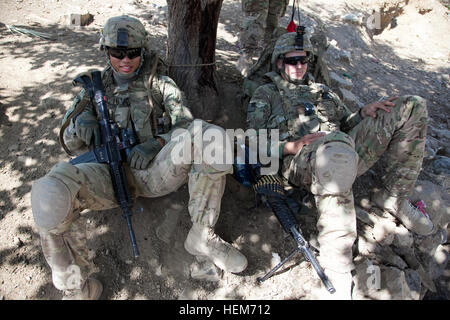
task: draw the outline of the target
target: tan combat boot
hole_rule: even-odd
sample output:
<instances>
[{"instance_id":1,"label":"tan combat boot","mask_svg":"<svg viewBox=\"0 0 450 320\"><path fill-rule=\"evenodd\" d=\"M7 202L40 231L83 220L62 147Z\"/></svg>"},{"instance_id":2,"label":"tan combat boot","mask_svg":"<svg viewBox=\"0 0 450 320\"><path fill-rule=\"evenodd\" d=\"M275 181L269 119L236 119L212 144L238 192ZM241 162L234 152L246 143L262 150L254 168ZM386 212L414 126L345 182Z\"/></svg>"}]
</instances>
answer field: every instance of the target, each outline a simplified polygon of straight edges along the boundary
<instances>
[{"instance_id":1,"label":"tan combat boot","mask_svg":"<svg viewBox=\"0 0 450 320\"><path fill-rule=\"evenodd\" d=\"M99 300L103 290L103 286L101 282L94 278L90 278L84 282L83 289L77 290L68 290L64 292L64 296L62 300Z\"/></svg>"},{"instance_id":2,"label":"tan combat boot","mask_svg":"<svg viewBox=\"0 0 450 320\"><path fill-rule=\"evenodd\" d=\"M211 227L206 227L202 225L194 223L190 231L184 244L186 250L191 254L197 256L207 256L216 266L225 271L235 273L243 272L247 266L247 258L232 246L216 235Z\"/></svg>"},{"instance_id":3,"label":"tan combat boot","mask_svg":"<svg viewBox=\"0 0 450 320\"><path fill-rule=\"evenodd\" d=\"M391 196L384 192L379 192L372 194L371 201L377 205L378 207L387 211L399 219L406 228L420 235L426 236L432 234L435 230L432 221L424 214L410 203L408 199L404 198Z\"/></svg>"}]
</instances>

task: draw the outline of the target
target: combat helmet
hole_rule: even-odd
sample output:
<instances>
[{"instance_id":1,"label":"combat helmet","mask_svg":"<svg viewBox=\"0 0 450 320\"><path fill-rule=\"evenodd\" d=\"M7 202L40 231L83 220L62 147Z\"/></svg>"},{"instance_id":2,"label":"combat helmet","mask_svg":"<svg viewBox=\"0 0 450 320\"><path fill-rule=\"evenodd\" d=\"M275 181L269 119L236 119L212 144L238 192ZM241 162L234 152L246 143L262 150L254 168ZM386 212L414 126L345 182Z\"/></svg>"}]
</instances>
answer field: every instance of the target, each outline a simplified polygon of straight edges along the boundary
<instances>
[{"instance_id":1,"label":"combat helmet","mask_svg":"<svg viewBox=\"0 0 450 320\"><path fill-rule=\"evenodd\" d=\"M284 54L291 52L296 50L309 52L309 54L315 54L314 49L312 45L308 36L306 35L304 26L297 26L297 32L292 32L286 33L279 37L275 44L274 49L271 60L272 65L275 66L277 59L282 58Z\"/></svg>"},{"instance_id":2,"label":"combat helmet","mask_svg":"<svg viewBox=\"0 0 450 320\"><path fill-rule=\"evenodd\" d=\"M118 48L116 47L133 48L144 48L147 44L147 36L148 34L143 25L138 19L129 16L124 15L120 16L109 18L101 31L101 37L99 42L101 51L107 47L111 47Z\"/></svg>"}]
</instances>

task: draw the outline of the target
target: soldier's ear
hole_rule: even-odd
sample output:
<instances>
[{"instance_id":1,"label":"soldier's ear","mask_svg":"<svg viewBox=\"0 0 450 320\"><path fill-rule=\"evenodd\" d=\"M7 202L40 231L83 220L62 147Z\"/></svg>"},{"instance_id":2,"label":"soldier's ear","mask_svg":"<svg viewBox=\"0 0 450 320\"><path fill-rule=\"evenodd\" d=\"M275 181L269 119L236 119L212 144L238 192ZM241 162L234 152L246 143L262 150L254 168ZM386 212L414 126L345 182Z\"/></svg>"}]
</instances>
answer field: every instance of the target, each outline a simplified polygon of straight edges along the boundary
<instances>
[{"instance_id":1,"label":"soldier's ear","mask_svg":"<svg viewBox=\"0 0 450 320\"><path fill-rule=\"evenodd\" d=\"M282 66L283 66L283 62L282 59L277 59L276 65L277 63L277 69L280 70L281 70Z\"/></svg>"}]
</instances>

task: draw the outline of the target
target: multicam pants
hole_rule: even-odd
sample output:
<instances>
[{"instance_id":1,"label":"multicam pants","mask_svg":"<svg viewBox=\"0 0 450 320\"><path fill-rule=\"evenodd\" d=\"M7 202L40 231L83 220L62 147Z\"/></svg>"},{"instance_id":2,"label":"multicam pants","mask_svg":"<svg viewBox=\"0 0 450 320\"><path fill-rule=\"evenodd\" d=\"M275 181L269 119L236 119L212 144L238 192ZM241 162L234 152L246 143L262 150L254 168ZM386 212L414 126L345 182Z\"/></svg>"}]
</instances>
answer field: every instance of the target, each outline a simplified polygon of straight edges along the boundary
<instances>
[{"instance_id":1,"label":"multicam pants","mask_svg":"<svg viewBox=\"0 0 450 320\"><path fill-rule=\"evenodd\" d=\"M89 163L74 165L67 163L59 163L44 177L38 180L33 184L32 195L32 206L36 224L39 228L43 253L52 270L52 279L56 288L62 290L79 289L87 278L92 267L88 257L86 245L86 229L80 219L80 214L84 209L103 210L119 207L117 206L107 164ZM204 160L200 163L193 162L196 157L205 148L215 148L214 142L204 142L200 146L194 143L198 135L202 135L205 130L213 128L225 133L225 130L202 121L200 130L193 124L184 132L186 136L180 135L167 143L158 154L146 170L130 170L134 179L133 188L137 196L148 197L160 197L173 192L183 185L188 182L190 198L188 208L193 222L212 227L217 222L227 174L233 172L230 164L208 164ZM61 204L67 203L69 214L54 227L42 227L42 221L48 221L45 217L55 212L48 203L58 196L56 189L46 188L49 183L49 179L66 186L72 195L58 198L65 200L56 203ZM191 162L175 164L173 160L173 153L178 152L187 146L192 148Z\"/></svg>"},{"instance_id":2,"label":"multicam pants","mask_svg":"<svg viewBox=\"0 0 450 320\"><path fill-rule=\"evenodd\" d=\"M314 176L315 168L316 150L325 142L335 139L341 140L352 139L355 144L355 150L359 157L357 169L357 176L361 175L374 165L377 160L383 155L386 159L387 165L386 170L382 178L383 184L388 193L395 196L405 196L412 191L421 168L425 145L428 117L425 100L417 96L402 96L396 100L391 112L378 111L376 118L368 117L364 119L346 135L340 132L332 133L313 143L304 147L290 162L285 175L293 184L315 190L314 185L317 181ZM352 245L356 238L356 216L352 190L344 194L332 195L314 194L319 216L317 224L319 232L318 241L320 245L320 260L324 267L331 269L337 272L347 272L353 268L352 257Z\"/></svg>"},{"instance_id":3,"label":"multicam pants","mask_svg":"<svg viewBox=\"0 0 450 320\"><path fill-rule=\"evenodd\" d=\"M240 43L241 47L244 52L253 52L263 47L262 41L268 42L271 39L273 31L278 27L279 18L284 16L288 2L288 0L242 0L242 9L244 13L244 17L241 28L240 39Z\"/></svg>"}]
</instances>

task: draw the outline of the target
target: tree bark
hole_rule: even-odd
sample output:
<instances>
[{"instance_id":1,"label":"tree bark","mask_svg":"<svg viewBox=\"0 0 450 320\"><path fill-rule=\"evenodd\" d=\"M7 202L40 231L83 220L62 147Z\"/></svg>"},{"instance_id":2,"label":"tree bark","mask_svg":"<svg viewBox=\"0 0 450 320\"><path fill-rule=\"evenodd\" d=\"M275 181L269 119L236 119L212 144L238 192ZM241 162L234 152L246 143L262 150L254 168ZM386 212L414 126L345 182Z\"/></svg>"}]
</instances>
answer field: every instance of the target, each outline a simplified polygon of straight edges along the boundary
<instances>
[{"instance_id":1,"label":"tree bark","mask_svg":"<svg viewBox=\"0 0 450 320\"><path fill-rule=\"evenodd\" d=\"M169 65L169 75L186 95L189 106L194 116L207 120L214 120L219 110L218 96L219 92L216 77L215 54L218 21L223 0L168 0L169 21L168 26L168 53L167 61Z\"/></svg>"}]
</instances>

